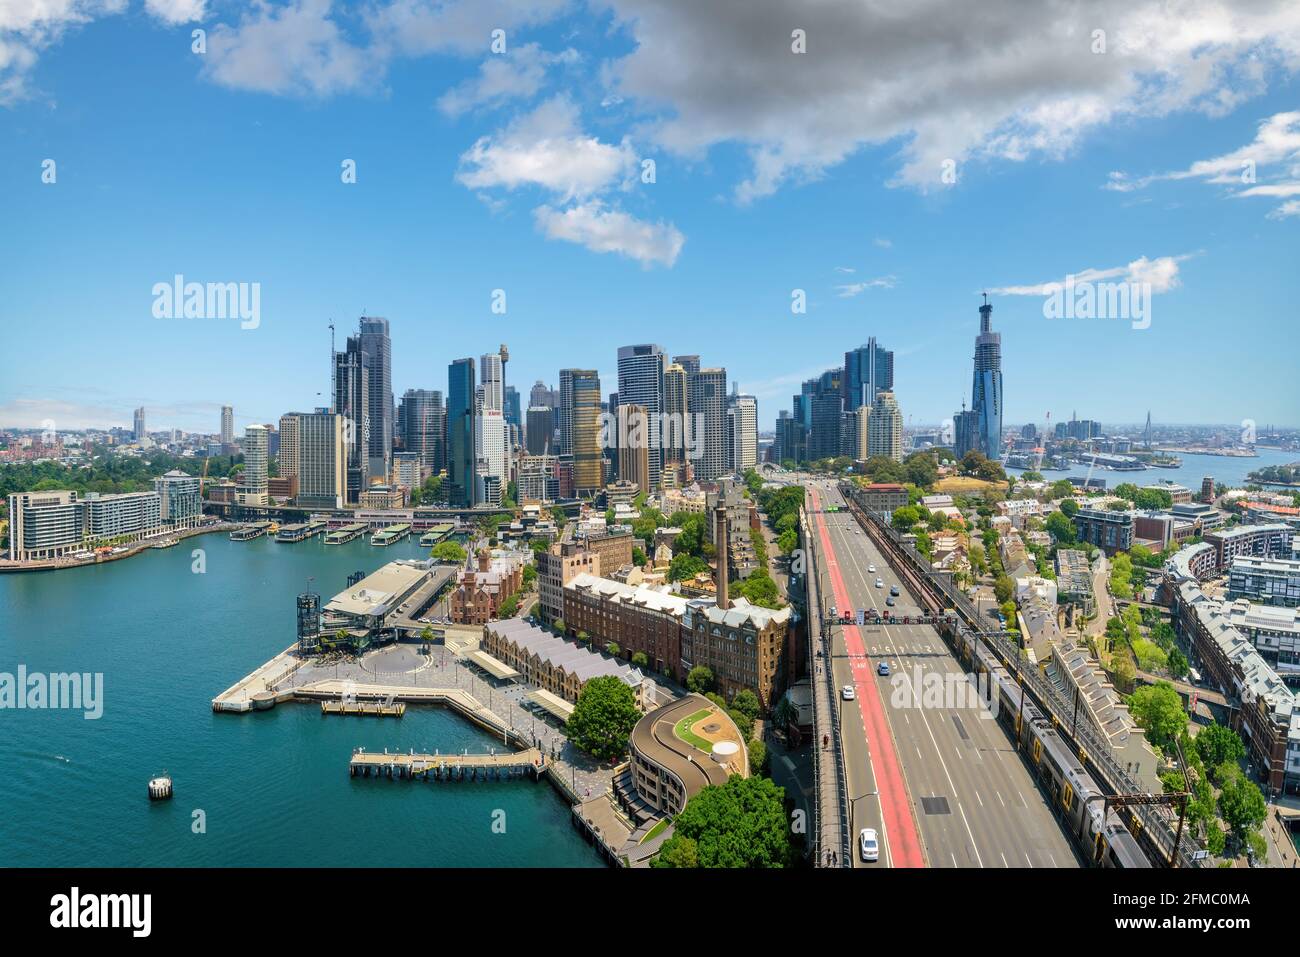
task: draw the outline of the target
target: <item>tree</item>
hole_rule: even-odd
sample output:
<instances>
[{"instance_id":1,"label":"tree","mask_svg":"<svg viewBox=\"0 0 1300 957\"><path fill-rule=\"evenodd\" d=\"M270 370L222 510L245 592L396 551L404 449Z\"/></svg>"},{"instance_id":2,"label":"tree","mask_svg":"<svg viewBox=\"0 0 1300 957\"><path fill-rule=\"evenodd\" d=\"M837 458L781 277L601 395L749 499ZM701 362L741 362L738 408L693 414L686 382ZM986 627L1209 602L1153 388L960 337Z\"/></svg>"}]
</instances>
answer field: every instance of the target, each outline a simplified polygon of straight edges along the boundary
<instances>
[{"instance_id":1,"label":"tree","mask_svg":"<svg viewBox=\"0 0 1300 957\"><path fill-rule=\"evenodd\" d=\"M447 564L465 564L465 549L455 542L439 542L429 550L429 558Z\"/></svg>"},{"instance_id":2,"label":"tree","mask_svg":"<svg viewBox=\"0 0 1300 957\"><path fill-rule=\"evenodd\" d=\"M645 552L640 547L633 547L633 564L638 567L642 567L647 564L648 560Z\"/></svg>"},{"instance_id":3,"label":"tree","mask_svg":"<svg viewBox=\"0 0 1300 957\"><path fill-rule=\"evenodd\" d=\"M795 857L784 806L784 791L767 778L733 775L722 785L707 786L692 797L674 822L674 835L664 845L654 865L661 867L680 866L679 861L690 853L676 846L680 841L694 842L696 866L710 868L791 867Z\"/></svg>"},{"instance_id":4,"label":"tree","mask_svg":"<svg viewBox=\"0 0 1300 957\"><path fill-rule=\"evenodd\" d=\"M1216 767L1227 762L1235 764L1245 756L1246 751L1244 743L1238 733L1223 725L1213 724L1201 730L1194 740L1196 750L1206 766Z\"/></svg>"},{"instance_id":5,"label":"tree","mask_svg":"<svg viewBox=\"0 0 1300 957\"><path fill-rule=\"evenodd\" d=\"M1177 691L1167 682L1162 681L1150 686L1145 686L1136 690L1130 699L1130 710L1138 724L1145 730L1148 738L1155 745L1162 748L1170 748L1178 734L1187 727L1187 718Z\"/></svg>"},{"instance_id":6,"label":"tree","mask_svg":"<svg viewBox=\"0 0 1300 957\"><path fill-rule=\"evenodd\" d=\"M907 531L920 520L920 512L918 508L914 506L908 505L895 509L892 516L892 523L895 528L901 531Z\"/></svg>"},{"instance_id":7,"label":"tree","mask_svg":"<svg viewBox=\"0 0 1300 957\"><path fill-rule=\"evenodd\" d=\"M1234 774L1221 785L1218 803L1220 815L1238 840L1244 840L1249 832L1259 828L1264 822L1267 812L1266 802L1258 786L1247 778L1234 764Z\"/></svg>"},{"instance_id":8,"label":"tree","mask_svg":"<svg viewBox=\"0 0 1300 957\"><path fill-rule=\"evenodd\" d=\"M639 669L645 669L648 664L648 659L645 653L638 651L632 655L631 662L633 666Z\"/></svg>"},{"instance_id":9,"label":"tree","mask_svg":"<svg viewBox=\"0 0 1300 957\"><path fill-rule=\"evenodd\" d=\"M781 533L777 539L777 545L780 552L784 555L790 555L798 546L798 534L794 529L790 529Z\"/></svg>"},{"instance_id":10,"label":"tree","mask_svg":"<svg viewBox=\"0 0 1300 957\"><path fill-rule=\"evenodd\" d=\"M750 739L747 744L750 771L751 775L768 775L768 752L764 743L756 739Z\"/></svg>"},{"instance_id":11,"label":"tree","mask_svg":"<svg viewBox=\"0 0 1300 957\"><path fill-rule=\"evenodd\" d=\"M707 571L709 566L700 558L687 553L675 554L670 564L667 576L670 581L678 581L692 578L701 573Z\"/></svg>"},{"instance_id":12,"label":"tree","mask_svg":"<svg viewBox=\"0 0 1300 957\"><path fill-rule=\"evenodd\" d=\"M748 689L742 689L736 693L732 700L731 709L747 715L752 720L757 718L761 710L761 705L755 693Z\"/></svg>"},{"instance_id":13,"label":"tree","mask_svg":"<svg viewBox=\"0 0 1300 957\"><path fill-rule=\"evenodd\" d=\"M606 649L607 653L614 657L619 657L621 649L617 642L612 641L607 642Z\"/></svg>"},{"instance_id":14,"label":"tree","mask_svg":"<svg viewBox=\"0 0 1300 957\"><path fill-rule=\"evenodd\" d=\"M523 570L522 577L522 582L525 589L531 589L535 583L538 576L536 568L532 565L526 565Z\"/></svg>"},{"instance_id":15,"label":"tree","mask_svg":"<svg viewBox=\"0 0 1300 957\"><path fill-rule=\"evenodd\" d=\"M737 594L744 597L752 603L766 608L777 609L782 607L779 591L775 582L767 571L760 568L752 572L749 577L736 585L735 590Z\"/></svg>"},{"instance_id":16,"label":"tree","mask_svg":"<svg viewBox=\"0 0 1300 957\"><path fill-rule=\"evenodd\" d=\"M1048 491L1049 496L1054 500L1061 499L1072 500L1074 493L1074 485L1064 478L1052 483Z\"/></svg>"},{"instance_id":17,"label":"tree","mask_svg":"<svg viewBox=\"0 0 1300 957\"><path fill-rule=\"evenodd\" d=\"M1059 508L1060 512L1065 515L1068 519L1073 519L1079 510L1079 505L1072 497L1061 501Z\"/></svg>"},{"instance_id":18,"label":"tree","mask_svg":"<svg viewBox=\"0 0 1300 957\"><path fill-rule=\"evenodd\" d=\"M1002 574L997 577L994 586L994 594L1000 604L1004 604L1011 600L1014 594L1015 583L1008 575Z\"/></svg>"},{"instance_id":19,"label":"tree","mask_svg":"<svg viewBox=\"0 0 1300 957\"><path fill-rule=\"evenodd\" d=\"M600 760L611 760L623 754L633 728L641 716L631 689L617 676L594 677L584 685L566 726L569 739L577 747Z\"/></svg>"},{"instance_id":20,"label":"tree","mask_svg":"<svg viewBox=\"0 0 1300 957\"><path fill-rule=\"evenodd\" d=\"M688 690L697 693L707 693L713 689L715 681L713 673L707 666L700 665L692 668L688 674L686 683Z\"/></svg>"},{"instance_id":21,"label":"tree","mask_svg":"<svg viewBox=\"0 0 1300 957\"><path fill-rule=\"evenodd\" d=\"M1076 532L1074 524L1062 511L1055 511L1049 515L1045 521L1045 527L1057 543L1067 545L1073 544L1076 538Z\"/></svg>"},{"instance_id":22,"label":"tree","mask_svg":"<svg viewBox=\"0 0 1300 957\"><path fill-rule=\"evenodd\" d=\"M652 862L652 867L663 868L699 868L698 850L696 842L692 839L675 835L665 842L656 858Z\"/></svg>"}]
</instances>

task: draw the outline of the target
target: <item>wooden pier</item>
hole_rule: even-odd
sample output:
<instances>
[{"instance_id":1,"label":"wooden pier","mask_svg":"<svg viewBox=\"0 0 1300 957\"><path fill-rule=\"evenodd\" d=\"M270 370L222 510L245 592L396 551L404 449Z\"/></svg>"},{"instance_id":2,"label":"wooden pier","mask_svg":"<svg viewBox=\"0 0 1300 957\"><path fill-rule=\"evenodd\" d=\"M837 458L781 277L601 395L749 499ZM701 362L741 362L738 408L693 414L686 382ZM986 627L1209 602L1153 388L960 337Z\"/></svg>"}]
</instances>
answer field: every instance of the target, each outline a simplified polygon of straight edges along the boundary
<instances>
[{"instance_id":1,"label":"wooden pier","mask_svg":"<svg viewBox=\"0 0 1300 957\"><path fill-rule=\"evenodd\" d=\"M406 753L369 752L359 749L353 752L349 768L350 776L382 777L403 779L475 781L498 780L527 776L538 777L545 771L546 763L542 752L534 747L523 751L482 754L454 754L446 755L410 752Z\"/></svg>"},{"instance_id":2,"label":"wooden pier","mask_svg":"<svg viewBox=\"0 0 1300 957\"><path fill-rule=\"evenodd\" d=\"M333 714L355 716L400 717L404 715L406 708L405 702L395 702L391 703L381 702L354 701L350 702L338 701L321 701L321 708L322 714Z\"/></svg>"}]
</instances>

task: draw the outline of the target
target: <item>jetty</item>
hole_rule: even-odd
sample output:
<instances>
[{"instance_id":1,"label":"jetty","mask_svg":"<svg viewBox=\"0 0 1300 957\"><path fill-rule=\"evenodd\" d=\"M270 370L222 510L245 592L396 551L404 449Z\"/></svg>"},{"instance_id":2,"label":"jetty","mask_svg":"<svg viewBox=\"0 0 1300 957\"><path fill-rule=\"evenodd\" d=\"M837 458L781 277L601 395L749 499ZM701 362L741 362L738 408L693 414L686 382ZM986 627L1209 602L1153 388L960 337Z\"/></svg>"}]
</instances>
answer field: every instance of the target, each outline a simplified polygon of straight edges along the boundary
<instances>
[{"instance_id":1,"label":"jetty","mask_svg":"<svg viewBox=\"0 0 1300 957\"><path fill-rule=\"evenodd\" d=\"M327 522L318 520L281 526L274 540L281 543L294 543L302 541L320 534L326 530Z\"/></svg>"},{"instance_id":2,"label":"jetty","mask_svg":"<svg viewBox=\"0 0 1300 957\"><path fill-rule=\"evenodd\" d=\"M404 702L379 702L347 701L321 701L321 710L323 715L330 714L358 716L395 717L401 718L404 714L407 706Z\"/></svg>"},{"instance_id":3,"label":"jetty","mask_svg":"<svg viewBox=\"0 0 1300 957\"><path fill-rule=\"evenodd\" d=\"M327 533L324 540L326 545L340 545L353 541L367 530L368 526L362 523L352 523Z\"/></svg>"},{"instance_id":4,"label":"jetty","mask_svg":"<svg viewBox=\"0 0 1300 957\"><path fill-rule=\"evenodd\" d=\"M411 532L411 524L396 524L375 532L370 539L370 544L378 546L388 546L409 536Z\"/></svg>"},{"instance_id":5,"label":"jetty","mask_svg":"<svg viewBox=\"0 0 1300 957\"><path fill-rule=\"evenodd\" d=\"M406 753L370 752L358 749L352 755L349 766L350 777L367 776L428 780L497 780L526 775L539 776L545 769L546 761L539 749L530 748L522 751L484 754L454 754L448 755L411 752Z\"/></svg>"},{"instance_id":6,"label":"jetty","mask_svg":"<svg viewBox=\"0 0 1300 957\"><path fill-rule=\"evenodd\" d=\"M255 539L264 535L271 529L273 523L266 521L262 521L247 525L237 528L230 533L229 538L233 541L245 541Z\"/></svg>"},{"instance_id":7,"label":"jetty","mask_svg":"<svg viewBox=\"0 0 1300 957\"><path fill-rule=\"evenodd\" d=\"M450 523L441 523L427 530L420 538L420 545L423 547L430 547L440 542L448 537L453 531L455 526Z\"/></svg>"}]
</instances>

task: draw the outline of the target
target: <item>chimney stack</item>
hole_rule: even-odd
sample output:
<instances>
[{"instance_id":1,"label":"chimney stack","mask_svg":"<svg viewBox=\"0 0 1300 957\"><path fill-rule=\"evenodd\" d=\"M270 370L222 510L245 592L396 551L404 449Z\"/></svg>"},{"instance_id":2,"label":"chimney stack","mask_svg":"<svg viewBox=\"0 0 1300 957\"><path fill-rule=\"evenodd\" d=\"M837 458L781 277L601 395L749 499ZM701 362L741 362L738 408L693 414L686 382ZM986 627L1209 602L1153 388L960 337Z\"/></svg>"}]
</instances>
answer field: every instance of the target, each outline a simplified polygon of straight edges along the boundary
<instances>
[{"instance_id":1,"label":"chimney stack","mask_svg":"<svg viewBox=\"0 0 1300 957\"><path fill-rule=\"evenodd\" d=\"M722 494L720 492L714 512L714 539L716 551L716 606L723 611L731 608L728 593L729 565L729 550L727 512Z\"/></svg>"}]
</instances>

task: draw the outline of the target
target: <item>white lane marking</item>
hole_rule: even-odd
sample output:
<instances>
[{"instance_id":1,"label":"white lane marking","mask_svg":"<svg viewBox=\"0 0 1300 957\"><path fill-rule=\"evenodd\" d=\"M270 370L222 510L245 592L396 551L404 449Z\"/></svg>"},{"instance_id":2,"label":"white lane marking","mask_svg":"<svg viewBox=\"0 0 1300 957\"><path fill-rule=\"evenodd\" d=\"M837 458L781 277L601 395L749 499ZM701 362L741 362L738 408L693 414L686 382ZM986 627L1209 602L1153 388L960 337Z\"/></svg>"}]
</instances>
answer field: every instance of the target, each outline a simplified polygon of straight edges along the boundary
<instances>
[{"instance_id":1,"label":"white lane marking","mask_svg":"<svg viewBox=\"0 0 1300 957\"><path fill-rule=\"evenodd\" d=\"M974 793L976 793L977 799L981 807L983 807L982 796L981 798L980 794L978 790Z\"/></svg>"},{"instance_id":2,"label":"white lane marking","mask_svg":"<svg viewBox=\"0 0 1300 957\"><path fill-rule=\"evenodd\" d=\"M1001 856L1004 866L1004 867L1009 869L1009 864L1006 857L1004 853Z\"/></svg>"},{"instance_id":3,"label":"white lane marking","mask_svg":"<svg viewBox=\"0 0 1300 957\"><path fill-rule=\"evenodd\" d=\"M1028 864L1031 869L1034 867L1033 863L1029 856L1027 852L1025 852L1025 857Z\"/></svg>"},{"instance_id":4,"label":"white lane marking","mask_svg":"<svg viewBox=\"0 0 1300 957\"><path fill-rule=\"evenodd\" d=\"M1001 795L1000 792L995 792L1001 805L1005 808L1006 804Z\"/></svg>"},{"instance_id":5,"label":"white lane marking","mask_svg":"<svg viewBox=\"0 0 1300 957\"><path fill-rule=\"evenodd\" d=\"M954 752L956 753L959 760L964 760L961 754L961 752L958 746L954 745Z\"/></svg>"}]
</instances>

